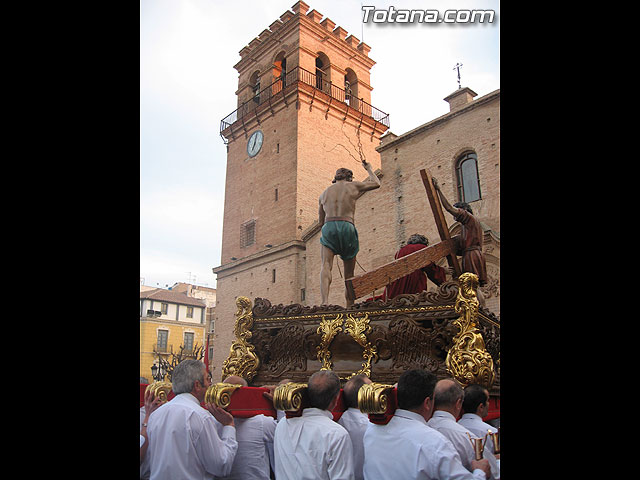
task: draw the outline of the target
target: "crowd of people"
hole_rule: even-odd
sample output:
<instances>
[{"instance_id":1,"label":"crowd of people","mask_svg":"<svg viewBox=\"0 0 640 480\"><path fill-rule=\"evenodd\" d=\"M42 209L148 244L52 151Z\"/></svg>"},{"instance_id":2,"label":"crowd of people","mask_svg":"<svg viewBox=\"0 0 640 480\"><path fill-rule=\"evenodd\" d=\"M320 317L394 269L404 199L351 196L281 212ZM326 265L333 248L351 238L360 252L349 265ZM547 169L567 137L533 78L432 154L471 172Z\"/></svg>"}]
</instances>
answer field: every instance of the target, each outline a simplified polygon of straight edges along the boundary
<instances>
[{"instance_id":1,"label":"crowd of people","mask_svg":"<svg viewBox=\"0 0 640 480\"><path fill-rule=\"evenodd\" d=\"M204 401L206 391L211 383L204 364L196 360L184 360L175 368L172 378L174 398L162 404L147 391L140 416L141 426L140 479L163 480L190 479L294 480L317 479L461 479L500 479L499 453L495 453L491 440L486 442L482 459L477 461L471 438L485 438L487 432L497 430L481 420L488 413L489 392L481 385L470 385L464 389L452 379L437 380L433 373L419 369L403 372L397 383L397 409L387 424L373 424L358 408L358 390L371 379L363 375L354 376L342 386L345 409L338 421L334 421L332 412L339 401L341 386L339 377L329 369L313 373L307 383L309 405L300 416L288 418L280 410L276 418L260 414L247 418L235 418L224 409ZM247 382L239 377L227 377L224 382L247 386Z\"/></svg>"}]
</instances>

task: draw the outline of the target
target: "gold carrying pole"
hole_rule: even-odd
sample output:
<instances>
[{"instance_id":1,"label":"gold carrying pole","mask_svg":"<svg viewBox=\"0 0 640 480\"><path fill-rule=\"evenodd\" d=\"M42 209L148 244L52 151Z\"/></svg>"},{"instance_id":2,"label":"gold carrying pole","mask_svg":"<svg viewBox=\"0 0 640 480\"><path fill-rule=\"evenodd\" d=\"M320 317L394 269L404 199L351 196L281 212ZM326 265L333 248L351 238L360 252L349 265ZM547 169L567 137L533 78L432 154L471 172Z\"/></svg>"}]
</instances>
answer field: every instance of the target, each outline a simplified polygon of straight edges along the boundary
<instances>
[{"instance_id":1,"label":"gold carrying pole","mask_svg":"<svg viewBox=\"0 0 640 480\"><path fill-rule=\"evenodd\" d=\"M394 387L392 385L377 383L373 382L373 383L363 385L358 392L358 407L362 413L369 414L384 414L387 409L389 400L388 395L390 395Z\"/></svg>"},{"instance_id":2,"label":"gold carrying pole","mask_svg":"<svg viewBox=\"0 0 640 480\"><path fill-rule=\"evenodd\" d=\"M241 385L225 383L217 383L210 386L206 391L204 399L205 403L211 403L216 405L219 407L224 408L228 407L231 401L231 396L236 389L241 387Z\"/></svg>"},{"instance_id":3,"label":"gold carrying pole","mask_svg":"<svg viewBox=\"0 0 640 480\"><path fill-rule=\"evenodd\" d=\"M308 384L304 383L296 383L291 382L277 386L273 395L273 401L274 407L278 410L293 412L298 411L302 406L303 400L303 396L306 392Z\"/></svg>"},{"instance_id":4,"label":"gold carrying pole","mask_svg":"<svg viewBox=\"0 0 640 480\"><path fill-rule=\"evenodd\" d=\"M162 403L168 402L167 397L173 388L171 382L165 381L157 381L148 385L145 390L145 396L150 390L154 398L158 397Z\"/></svg>"}]
</instances>

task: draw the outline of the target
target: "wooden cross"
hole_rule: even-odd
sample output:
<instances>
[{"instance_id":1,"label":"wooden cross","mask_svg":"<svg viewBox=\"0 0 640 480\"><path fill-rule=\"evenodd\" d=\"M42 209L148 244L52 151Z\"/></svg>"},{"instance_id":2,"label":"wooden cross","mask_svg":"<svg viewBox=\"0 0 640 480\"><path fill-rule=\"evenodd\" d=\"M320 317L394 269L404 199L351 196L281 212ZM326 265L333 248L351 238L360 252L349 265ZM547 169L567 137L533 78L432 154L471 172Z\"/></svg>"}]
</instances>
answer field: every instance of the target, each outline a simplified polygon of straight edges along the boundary
<instances>
[{"instance_id":1,"label":"wooden cross","mask_svg":"<svg viewBox=\"0 0 640 480\"><path fill-rule=\"evenodd\" d=\"M362 275L355 276L345 280L346 290L351 300L357 299L415 271L446 256L449 264L453 268L456 279L462 273L458 260L455 254L456 248L456 237L451 238L443 213L439 197L432 182L432 178L428 170L422 169L420 172L441 240L440 242L395 260Z\"/></svg>"},{"instance_id":2,"label":"wooden cross","mask_svg":"<svg viewBox=\"0 0 640 480\"><path fill-rule=\"evenodd\" d=\"M458 62L454 67L453 70L457 70L457 75L458 87L460 90L461 86L460 67L464 66Z\"/></svg>"},{"instance_id":3,"label":"wooden cross","mask_svg":"<svg viewBox=\"0 0 640 480\"><path fill-rule=\"evenodd\" d=\"M420 173L434 217L438 232L442 241L451 239L438 194L433 184L431 175L429 171L421 168ZM462 272L454 249L451 253L447 254L447 259L450 267L454 268L454 273L456 278L460 276Z\"/></svg>"}]
</instances>

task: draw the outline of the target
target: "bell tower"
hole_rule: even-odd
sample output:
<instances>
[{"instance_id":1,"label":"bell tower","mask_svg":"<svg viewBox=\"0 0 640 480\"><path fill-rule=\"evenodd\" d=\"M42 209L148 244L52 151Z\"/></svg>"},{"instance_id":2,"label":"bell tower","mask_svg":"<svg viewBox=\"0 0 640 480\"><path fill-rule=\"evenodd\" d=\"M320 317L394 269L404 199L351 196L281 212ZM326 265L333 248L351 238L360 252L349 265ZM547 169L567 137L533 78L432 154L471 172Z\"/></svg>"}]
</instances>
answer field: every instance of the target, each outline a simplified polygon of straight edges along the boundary
<instances>
[{"instance_id":1,"label":"bell tower","mask_svg":"<svg viewBox=\"0 0 640 480\"><path fill-rule=\"evenodd\" d=\"M214 346L214 365L222 365L232 341L236 296L268 298L273 304L319 304L321 299L305 298L305 282L320 280L305 278L305 232L312 229L318 217L318 197L331 182L337 168L344 167L354 170L354 180L365 180L367 174L360 162L363 157L375 170L380 168L380 155L375 149L380 143L380 137L389 127L389 115L371 105L370 69L376 64L368 55L370 47L300 0L239 51L241 59L234 67L238 71L237 109L221 120L220 134L227 147L227 159L221 265L212 269L217 276L217 316Z\"/></svg>"}]
</instances>

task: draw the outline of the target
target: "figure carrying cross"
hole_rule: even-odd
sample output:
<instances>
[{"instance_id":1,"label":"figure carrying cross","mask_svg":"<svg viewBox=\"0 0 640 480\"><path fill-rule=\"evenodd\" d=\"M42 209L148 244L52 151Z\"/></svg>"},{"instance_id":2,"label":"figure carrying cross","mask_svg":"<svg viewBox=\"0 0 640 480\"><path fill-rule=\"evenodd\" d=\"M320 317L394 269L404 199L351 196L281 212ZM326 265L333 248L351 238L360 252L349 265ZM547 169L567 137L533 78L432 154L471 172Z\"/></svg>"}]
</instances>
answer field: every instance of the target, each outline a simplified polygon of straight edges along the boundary
<instances>
[{"instance_id":1,"label":"figure carrying cross","mask_svg":"<svg viewBox=\"0 0 640 480\"><path fill-rule=\"evenodd\" d=\"M478 275L480 286L486 285L487 280L485 259L482 252L483 230L478 219L474 217L467 204L456 203L455 208L450 205L440 190L438 183L431 175L427 169L421 169L420 173L433 214L434 219L441 241L403 256L364 274L353 277L345 276L345 285L348 299L352 304L354 300L368 293L372 293L378 288L389 285L393 282L446 256L454 280L466 271ZM462 226L462 233L451 237L442 209L441 202ZM480 305L485 305L481 291L478 289L477 294ZM462 255L463 267L459 263L456 254Z\"/></svg>"},{"instance_id":2,"label":"figure carrying cross","mask_svg":"<svg viewBox=\"0 0 640 480\"><path fill-rule=\"evenodd\" d=\"M443 206L446 211L453 215L456 221L460 222L462 229L461 233L457 240L456 247L456 253L462 256L462 271L477 274L479 281L479 286L481 287L487 284L486 261L482 252L483 240L483 230L479 220L474 216L471 208L468 203L462 202L458 202L451 206L442 192L436 179L432 177L433 186L437 191ZM479 304L484 305L484 299L479 288L477 292Z\"/></svg>"}]
</instances>

